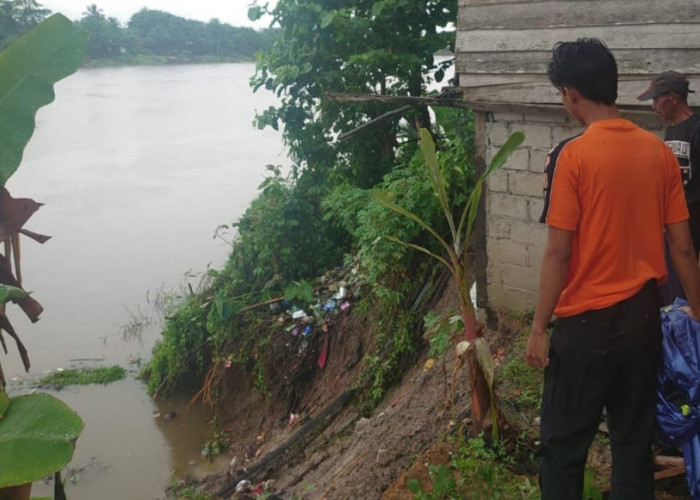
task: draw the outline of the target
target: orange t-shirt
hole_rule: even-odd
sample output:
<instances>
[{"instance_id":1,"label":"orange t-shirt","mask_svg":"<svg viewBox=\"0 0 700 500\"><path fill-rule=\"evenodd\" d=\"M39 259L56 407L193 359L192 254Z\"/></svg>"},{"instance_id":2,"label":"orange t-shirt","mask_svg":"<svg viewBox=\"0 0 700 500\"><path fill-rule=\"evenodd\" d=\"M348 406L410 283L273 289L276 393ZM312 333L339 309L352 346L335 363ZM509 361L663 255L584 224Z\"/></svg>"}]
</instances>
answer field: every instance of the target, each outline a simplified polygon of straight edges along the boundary
<instances>
[{"instance_id":1,"label":"orange t-shirt","mask_svg":"<svg viewBox=\"0 0 700 500\"><path fill-rule=\"evenodd\" d=\"M610 119L595 122L581 135L564 142L552 150L548 159L545 189L546 193L544 220L550 226L574 232L572 240L571 257L565 284L555 309L556 316L565 317L589 310L605 308L632 296L650 279L665 280L666 272L663 245L663 229L665 225L686 220L688 216L677 160L667 146L656 136L623 119Z\"/></svg>"}]
</instances>

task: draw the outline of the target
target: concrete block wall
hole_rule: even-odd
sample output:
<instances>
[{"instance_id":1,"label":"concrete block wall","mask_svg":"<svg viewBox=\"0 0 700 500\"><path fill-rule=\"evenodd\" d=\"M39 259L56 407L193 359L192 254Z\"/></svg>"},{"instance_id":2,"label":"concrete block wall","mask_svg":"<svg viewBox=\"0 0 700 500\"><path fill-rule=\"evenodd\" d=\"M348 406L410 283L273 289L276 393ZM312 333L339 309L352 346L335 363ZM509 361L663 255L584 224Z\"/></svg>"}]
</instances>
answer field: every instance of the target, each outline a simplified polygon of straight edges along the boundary
<instances>
[{"instance_id":1,"label":"concrete block wall","mask_svg":"<svg viewBox=\"0 0 700 500\"><path fill-rule=\"evenodd\" d=\"M504 166L490 177L486 184L485 201L486 302L488 308L523 311L535 308L541 260L547 233L546 226L538 222L543 208L543 178L545 157L551 148L563 139L581 133L583 129L565 114L564 110L544 110L524 108L524 111L504 111L488 113L485 133L487 165L512 132L523 131L526 137L522 146L512 155ZM661 135L662 131L661 123L653 113L633 112L623 112L627 118Z\"/></svg>"}]
</instances>

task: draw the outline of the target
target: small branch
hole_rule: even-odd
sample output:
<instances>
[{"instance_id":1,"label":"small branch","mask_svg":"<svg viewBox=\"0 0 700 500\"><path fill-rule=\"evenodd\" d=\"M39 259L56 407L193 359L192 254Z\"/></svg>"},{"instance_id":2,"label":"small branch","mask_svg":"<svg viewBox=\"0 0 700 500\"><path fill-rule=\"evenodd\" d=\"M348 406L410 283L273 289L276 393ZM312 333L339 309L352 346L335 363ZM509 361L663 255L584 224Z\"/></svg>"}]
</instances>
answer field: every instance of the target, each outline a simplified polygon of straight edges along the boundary
<instances>
[{"instance_id":1,"label":"small branch","mask_svg":"<svg viewBox=\"0 0 700 500\"><path fill-rule=\"evenodd\" d=\"M473 105L461 99L433 97L380 95L378 94L366 94L326 93L324 97L335 102L353 102L358 103L375 102L391 104L401 104L415 106L455 107L465 109L472 109Z\"/></svg>"},{"instance_id":2,"label":"small branch","mask_svg":"<svg viewBox=\"0 0 700 500\"><path fill-rule=\"evenodd\" d=\"M395 115L403 113L415 107L415 105L405 105L405 106L383 114L346 133L342 134L337 138L338 142L342 142L358 134L365 129L373 125L378 122L388 118Z\"/></svg>"},{"instance_id":3,"label":"small branch","mask_svg":"<svg viewBox=\"0 0 700 500\"><path fill-rule=\"evenodd\" d=\"M378 94L365 94L327 93L324 97L335 102L350 102L359 103L376 102L390 104L404 104L404 106L381 115L338 137L338 142L343 142L363 131L365 129L381 121L396 115L401 114L413 108L423 106L430 106L455 107L465 109L469 109L472 107L462 99L456 99L449 97L428 97L406 96L398 96Z\"/></svg>"}]
</instances>

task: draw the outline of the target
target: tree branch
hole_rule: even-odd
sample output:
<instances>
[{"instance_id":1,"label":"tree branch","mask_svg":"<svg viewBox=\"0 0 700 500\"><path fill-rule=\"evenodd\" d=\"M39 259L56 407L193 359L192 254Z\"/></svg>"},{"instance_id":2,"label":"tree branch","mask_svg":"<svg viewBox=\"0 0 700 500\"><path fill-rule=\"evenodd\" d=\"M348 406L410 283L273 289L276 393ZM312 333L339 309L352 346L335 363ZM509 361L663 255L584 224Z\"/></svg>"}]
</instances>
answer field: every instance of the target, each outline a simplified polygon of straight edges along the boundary
<instances>
[{"instance_id":1,"label":"tree branch","mask_svg":"<svg viewBox=\"0 0 700 500\"><path fill-rule=\"evenodd\" d=\"M474 106L461 99L457 99L450 97L443 98L439 97L396 96L390 95L368 94L327 93L323 96L331 101L340 102L376 102L392 104L400 104L416 106L431 106L454 107L466 109L470 109Z\"/></svg>"},{"instance_id":2,"label":"tree branch","mask_svg":"<svg viewBox=\"0 0 700 500\"><path fill-rule=\"evenodd\" d=\"M338 137L338 142L342 142L358 134L367 128L381 121L419 106L432 106L455 107L465 109L470 109L471 107L468 103L461 99L456 99L449 97L431 97L399 96L375 94L366 94L326 93L324 97L335 102L353 102L357 103L376 102L390 104L404 104L404 106L383 114Z\"/></svg>"}]
</instances>

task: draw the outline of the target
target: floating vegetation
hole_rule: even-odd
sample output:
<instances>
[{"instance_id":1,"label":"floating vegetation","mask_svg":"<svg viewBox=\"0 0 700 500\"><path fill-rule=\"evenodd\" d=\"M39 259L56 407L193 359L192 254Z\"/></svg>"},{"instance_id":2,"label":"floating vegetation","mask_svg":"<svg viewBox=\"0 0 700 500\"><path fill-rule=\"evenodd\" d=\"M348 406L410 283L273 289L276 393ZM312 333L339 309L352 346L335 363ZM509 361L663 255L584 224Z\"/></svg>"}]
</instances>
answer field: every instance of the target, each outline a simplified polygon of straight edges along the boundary
<instances>
[{"instance_id":1,"label":"floating vegetation","mask_svg":"<svg viewBox=\"0 0 700 500\"><path fill-rule=\"evenodd\" d=\"M39 385L44 386L53 386L60 387L72 385L107 384L122 379L126 377L126 371L123 367L116 365L105 367L88 367L76 369L69 369L55 372L40 379Z\"/></svg>"}]
</instances>

